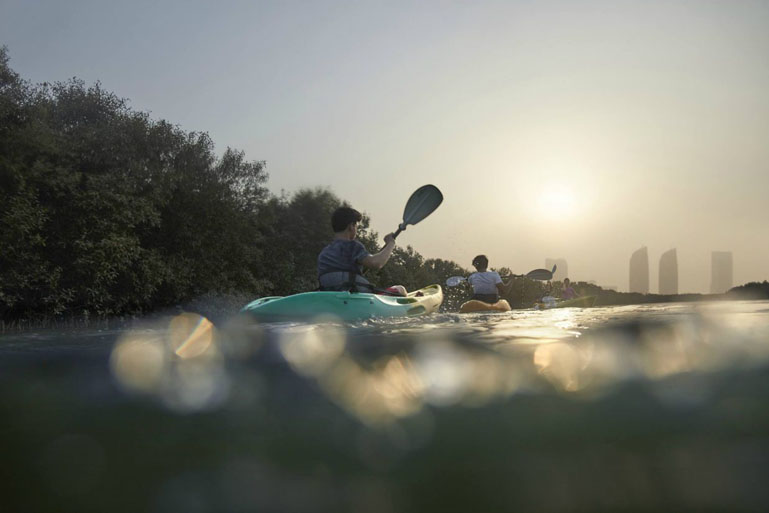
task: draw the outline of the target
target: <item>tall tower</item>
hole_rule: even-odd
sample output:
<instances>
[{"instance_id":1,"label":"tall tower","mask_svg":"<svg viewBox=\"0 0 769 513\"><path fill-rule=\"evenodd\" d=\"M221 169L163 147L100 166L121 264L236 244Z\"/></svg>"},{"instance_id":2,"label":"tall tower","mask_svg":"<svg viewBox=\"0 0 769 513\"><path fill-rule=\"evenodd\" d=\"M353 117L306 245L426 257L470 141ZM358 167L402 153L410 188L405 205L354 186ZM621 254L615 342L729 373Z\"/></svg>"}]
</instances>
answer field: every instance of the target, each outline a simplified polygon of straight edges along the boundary
<instances>
[{"instance_id":1,"label":"tall tower","mask_svg":"<svg viewBox=\"0 0 769 513\"><path fill-rule=\"evenodd\" d=\"M648 252L645 246L633 252L630 260L629 273L629 291L639 293L648 294L649 290L649 271Z\"/></svg>"},{"instance_id":2,"label":"tall tower","mask_svg":"<svg viewBox=\"0 0 769 513\"><path fill-rule=\"evenodd\" d=\"M676 249L672 249L662 254L659 264L659 293L666 295L674 295L678 294L678 269Z\"/></svg>"},{"instance_id":3,"label":"tall tower","mask_svg":"<svg viewBox=\"0 0 769 513\"><path fill-rule=\"evenodd\" d=\"M712 251L711 278L711 283L710 290L711 294L720 294L729 290L733 285L733 262L732 253L727 251Z\"/></svg>"},{"instance_id":4,"label":"tall tower","mask_svg":"<svg viewBox=\"0 0 769 513\"><path fill-rule=\"evenodd\" d=\"M552 269L553 265L557 265L557 269L553 276L553 281L563 281L564 278L569 277L568 272L568 266L567 261L563 258L546 258L545 267L547 270Z\"/></svg>"}]
</instances>

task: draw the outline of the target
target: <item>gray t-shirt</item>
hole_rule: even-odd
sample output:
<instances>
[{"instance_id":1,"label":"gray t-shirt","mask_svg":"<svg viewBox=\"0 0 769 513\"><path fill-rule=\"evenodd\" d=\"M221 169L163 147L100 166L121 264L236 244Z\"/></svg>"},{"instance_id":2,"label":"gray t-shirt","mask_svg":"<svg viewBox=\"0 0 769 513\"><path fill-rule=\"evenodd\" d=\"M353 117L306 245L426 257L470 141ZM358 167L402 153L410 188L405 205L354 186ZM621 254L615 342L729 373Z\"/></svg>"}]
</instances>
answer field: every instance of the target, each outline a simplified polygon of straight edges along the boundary
<instances>
[{"instance_id":1,"label":"gray t-shirt","mask_svg":"<svg viewBox=\"0 0 769 513\"><path fill-rule=\"evenodd\" d=\"M318 276L331 272L340 271L361 273L361 267L360 262L370 254L359 240L347 240L335 239L321 251L318 257L317 264Z\"/></svg>"}]
</instances>

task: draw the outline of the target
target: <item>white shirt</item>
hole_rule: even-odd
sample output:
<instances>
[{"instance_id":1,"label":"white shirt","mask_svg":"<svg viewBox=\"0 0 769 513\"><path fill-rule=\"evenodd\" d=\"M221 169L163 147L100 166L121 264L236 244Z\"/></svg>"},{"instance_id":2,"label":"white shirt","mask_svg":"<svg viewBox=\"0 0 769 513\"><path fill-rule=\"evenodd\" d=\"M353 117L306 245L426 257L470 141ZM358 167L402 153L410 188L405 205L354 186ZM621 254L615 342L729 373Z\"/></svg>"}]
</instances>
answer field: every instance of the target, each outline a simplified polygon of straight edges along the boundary
<instances>
[{"instance_id":1,"label":"white shirt","mask_svg":"<svg viewBox=\"0 0 769 513\"><path fill-rule=\"evenodd\" d=\"M489 294L493 295L498 294L498 290L495 284L499 284L503 283L499 274L494 271L487 271L485 272L477 272L470 275L467 280L472 286L475 294Z\"/></svg>"}]
</instances>

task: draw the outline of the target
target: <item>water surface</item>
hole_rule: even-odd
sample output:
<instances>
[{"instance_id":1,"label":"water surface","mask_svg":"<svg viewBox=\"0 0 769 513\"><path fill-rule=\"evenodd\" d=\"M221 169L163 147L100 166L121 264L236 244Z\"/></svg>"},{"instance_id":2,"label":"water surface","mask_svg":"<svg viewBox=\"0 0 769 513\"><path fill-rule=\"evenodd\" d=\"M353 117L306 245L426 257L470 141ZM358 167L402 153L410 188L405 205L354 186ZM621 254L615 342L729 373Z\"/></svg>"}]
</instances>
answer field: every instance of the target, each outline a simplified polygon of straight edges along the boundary
<instances>
[{"instance_id":1,"label":"water surface","mask_svg":"<svg viewBox=\"0 0 769 513\"><path fill-rule=\"evenodd\" d=\"M417 319L368 321L350 326L331 322L254 325L239 318L200 312L137 321L121 327L31 331L0 335L0 449L7 473L0 494L21 511L94 511L765 511L769 499L769 301L671 304L479 314L443 313Z\"/></svg>"}]
</instances>

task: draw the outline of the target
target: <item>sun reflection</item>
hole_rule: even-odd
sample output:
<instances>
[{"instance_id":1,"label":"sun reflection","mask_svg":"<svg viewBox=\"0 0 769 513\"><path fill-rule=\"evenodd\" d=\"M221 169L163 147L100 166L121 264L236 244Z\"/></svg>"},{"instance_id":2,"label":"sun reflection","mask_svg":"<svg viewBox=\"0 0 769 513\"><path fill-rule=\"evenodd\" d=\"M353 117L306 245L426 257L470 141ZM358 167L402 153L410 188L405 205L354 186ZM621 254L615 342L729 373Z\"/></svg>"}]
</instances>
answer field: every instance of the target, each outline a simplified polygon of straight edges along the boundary
<instances>
[{"instance_id":1,"label":"sun reflection","mask_svg":"<svg viewBox=\"0 0 769 513\"><path fill-rule=\"evenodd\" d=\"M570 392L579 390L580 386L580 372L583 367L579 353L569 344L561 342L542 345L536 349L533 360L540 373L559 389Z\"/></svg>"},{"instance_id":2,"label":"sun reflection","mask_svg":"<svg viewBox=\"0 0 769 513\"><path fill-rule=\"evenodd\" d=\"M283 355L292 367L302 375L317 376L323 373L340 358L344 351L346 342L346 334L342 327L332 324L321 324L319 325L303 325L290 328L282 332L279 344Z\"/></svg>"},{"instance_id":3,"label":"sun reflection","mask_svg":"<svg viewBox=\"0 0 769 513\"><path fill-rule=\"evenodd\" d=\"M168 382L169 386L164 389L162 397L168 406L180 411L195 411L208 409L219 405L226 397L229 389L230 381L222 366L213 364L209 361L197 360L199 361L185 361L178 365L172 379Z\"/></svg>"},{"instance_id":4,"label":"sun reflection","mask_svg":"<svg viewBox=\"0 0 769 513\"><path fill-rule=\"evenodd\" d=\"M374 388L388 404L388 410L397 416L406 416L418 411L424 391L423 383L416 374L409 358L405 355L398 355L391 358L387 358L380 363L381 369L377 374L375 378Z\"/></svg>"},{"instance_id":5,"label":"sun reflection","mask_svg":"<svg viewBox=\"0 0 769 513\"><path fill-rule=\"evenodd\" d=\"M349 327L334 321L273 327L232 325L219 332L207 318L191 313L171 318L165 329L128 332L115 346L109 362L116 381L126 391L152 394L170 408L184 412L214 408L231 398L231 385L235 379L244 384L244 377L232 375L233 367L253 378L259 373L245 357L254 354L262 344L271 344L297 376L314 381L329 401L337 405L366 425L391 428L428 411L426 405L441 407L464 406L475 407L525 391L558 390L586 400L609 392L622 380L637 379L660 383L662 391L672 379L690 397L697 373L712 372L729 365L745 364L750 358L765 362L769 352L759 337L742 337L717 322L718 317L692 316L669 322L626 323L595 329L578 308L505 318L490 326L487 319L479 330L444 328L428 325L424 331L414 324L398 325L386 334L375 332L376 344L358 347L357 332L367 336L379 326ZM671 400L678 400L676 394L659 395ZM679 383L692 383L685 391ZM391 346L388 336L398 343Z\"/></svg>"},{"instance_id":6,"label":"sun reflection","mask_svg":"<svg viewBox=\"0 0 769 513\"><path fill-rule=\"evenodd\" d=\"M647 376L653 379L657 379L676 374L693 370L693 354L691 354L691 348L675 326L662 326L645 330L642 336L643 351L641 355L641 364Z\"/></svg>"},{"instance_id":7,"label":"sun reflection","mask_svg":"<svg viewBox=\"0 0 769 513\"><path fill-rule=\"evenodd\" d=\"M206 352L212 344L214 336L214 325L206 318L196 314L188 313L184 313L173 318L169 324L168 333L170 343L176 355L185 358L194 358Z\"/></svg>"},{"instance_id":8,"label":"sun reflection","mask_svg":"<svg viewBox=\"0 0 769 513\"><path fill-rule=\"evenodd\" d=\"M471 360L472 370L462 403L469 406L480 406L487 403L497 397L510 395L519 388L524 380L524 375L515 363L504 358L500 358L499 354L495 352L481 355L474 355Z\"/></svg>"},{"instance_id":9,"label":"sun reflection","mask_svg":"<svg viewBox=\"0 0 769 513\"><path fill-rule=\"evenodd\" d=\"M158 388L164 376L166 361L165 345L162 338L152 335L138 333L130 334L117 343L111 354L110 361L110 367L119 384L130 391L151 392Z\"/></svg>"},{"instance_id":10,"label":"sun reflection","mask_svg":"<svg viewBox=\"0 0 769 513\"><path fill-rule=\"evenodd\" d=\"M197 314L185 313L171 319L166 330L150 331L129 331L115 344L110 357L110 368L118 384L127 391L153 394L170 408L182 411L195 411L214 407L222 403L228 395L230 380L225 369L224 361L217 347L217 333L212 323L206 318Z\"/></svg>"},{"instance_id":11,"label":"sun reflection","mask_svg":"<svg viewBox=\"0 0 769 513\"><path fill-rule=\"evenodd\" d=\"M434 341L421 344L417 349L416 362L419 374L425 382L426 388L426 400L435 405L447 406L458 402L461 398L467 385L471 369L468 359L451 342L441 341Z\"/></svg>"}]
</instances>

